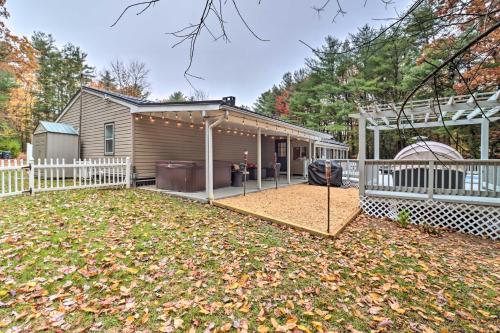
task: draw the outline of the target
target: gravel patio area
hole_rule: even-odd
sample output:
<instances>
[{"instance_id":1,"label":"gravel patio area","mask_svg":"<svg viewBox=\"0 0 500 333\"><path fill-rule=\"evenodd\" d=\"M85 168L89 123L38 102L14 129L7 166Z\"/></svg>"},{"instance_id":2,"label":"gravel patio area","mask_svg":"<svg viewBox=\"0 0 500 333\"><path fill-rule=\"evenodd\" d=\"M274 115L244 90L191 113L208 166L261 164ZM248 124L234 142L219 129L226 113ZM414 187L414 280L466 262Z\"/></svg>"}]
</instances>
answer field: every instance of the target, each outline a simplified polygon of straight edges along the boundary
<instances>
[{"instance_id":1,"label":"gravel patio area","mask_svg":"<svg viewBox=\"0 0 500 333\"><path fill-rule=\"evenodd\" d=\"M254 193L243 196L234 197L218 200L220 203L261 215L267 216L278 220L287 221L305 228L326 233L327 227L327 187L304 184L300 184L277 189L272 189ZM331 217L330 231L334 231L359 208L359 202L358 189L352 188L347 189L331 187L331 205L330 209Z\"/></svg>"}]
</instances>

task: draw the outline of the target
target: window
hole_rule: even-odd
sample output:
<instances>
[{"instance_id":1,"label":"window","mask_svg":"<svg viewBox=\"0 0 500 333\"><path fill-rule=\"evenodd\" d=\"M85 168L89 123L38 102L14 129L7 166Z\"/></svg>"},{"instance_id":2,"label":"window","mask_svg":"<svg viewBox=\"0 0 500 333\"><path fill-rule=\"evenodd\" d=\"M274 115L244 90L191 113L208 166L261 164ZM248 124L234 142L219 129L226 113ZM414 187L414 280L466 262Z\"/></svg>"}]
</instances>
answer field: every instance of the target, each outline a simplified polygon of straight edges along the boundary
<instances>
[{"instance_id":1,"label":"window","mask_svg":"<svg viewBox=\"0 0 500 333\"><path fill-rule=\"evenodd\" d=\"M114 123L109 123L104 125L104 151L105 155L114 155Z\"/></svg>"},{"instance_id":2,"label":"window","mask_svg":"<svg viewBox=\"0 0 500 333\"><path fill-rule=\"evenodd\" d=\"M286 142L278 142L278 157L286 157L287 153L287 146Z\"/></svg>"},{"instance_id":3,"label":"window","mask_svg":"<svg viewBox=\"0 0 500 333\"><path fill-rule=\"evenodd\" d=\"M306 158L307 156L307 147L302 147L303 146L299 147L294 147L293 152L293 160L297 160L300 158Z\"/></svg>"}]
</instances>

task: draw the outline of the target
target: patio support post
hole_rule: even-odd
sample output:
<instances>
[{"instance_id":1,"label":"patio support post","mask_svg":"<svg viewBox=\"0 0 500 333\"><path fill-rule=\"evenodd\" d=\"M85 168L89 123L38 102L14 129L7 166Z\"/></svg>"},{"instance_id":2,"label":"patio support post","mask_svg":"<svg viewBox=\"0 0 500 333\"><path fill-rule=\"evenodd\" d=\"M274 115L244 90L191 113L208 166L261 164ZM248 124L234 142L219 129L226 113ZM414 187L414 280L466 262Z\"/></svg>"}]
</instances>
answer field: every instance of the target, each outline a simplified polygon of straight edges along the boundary
<instances>
[{"instance_id":1,"label":"patio support post","mask_svg":"<svg viewBox=\"0 0 500 333\"><path fill-rule=\"evenodd\" d=\"M489 144L489 120L486 118L482 118L481 121L481 130L480 151L480 156L481 160L488 160L489 156L488 152Z\"/></svg>"},{"instance_id":2,"label":"patio support post","mask_svg":"<svg viewBox=\"0 0 500 333\"><path fill-rule=\"evenodd\" d=\"M374 158L375 160L379 160L380 158L380 130L378 126L377 125L374 129Z\"/></svg>"},{"instance_id":3,"label":"patio support post","mask_svg":"<svg viewBox=\"0 0 500 333\"><path fill-rule=\"evenodd\" d=\"M262 178L261 170L262 172L261 157L261 138L261 129L260 126L257 130L257 187L260 191L262 187L262 181L261 176Z\"/></svg>"},{"instance_id":4,"label":"patio support post","mask_svg":"<svg viewBox=\"0 0 500 333\"><path fill-rule=\"evenodd\" d=\"M215 120L211 122L209 118L205 119L205 154L206 163L205 167L206 177L206 186L207 198L210 203L214 200L213 183L213 133L212 129L219 124L225 119L227 119L228 114L226 112L225 116L220 116Z\"/></svg>"},{"instance_id":5,"label":"patio support post","mask_svg":"<svg viewBox=\"0 0 500 333\"><path fill-rule=\"evenodd\" d=\"M313 158L313 150L312 152L313 148L312 141L313 140L309 139L309 146L308 150L309 154L308 158L309 156L309 161L312 162Z\"/></svg>"},{"instance_id":6,"label":"patio support post","mask_svg":"<svg viewBox=\"0 0 500 333\"><path fill-rule=\"evenodd\" d=\"M290 134L287 134L287 181L289 185L291 182L291 158L290 154L291 150L291 145Z\"/></svg>"},{"instance_id":7,"label":"patio support post","mask_svg":"<svg viewBox=\"0 0 500 333\"><path fill-rule=\"evenodd\" d=\"M366 148L366 117L364 114L360 114L359 123L358 136L359 154L358 152L359 166L359 178L358 182L359 186L359 193L360 197L365 196L365 170Z\"/></svg>"},{"instance_id":8,"label":"patio support post","mask_svg":"<svg viewBox=\"0 0 500 333\"><path fill-rule=\"evenodd\" d=\"M207 198L210 200L210 193L211 191L213 197L213 188L210 192L209 180L210 176L209 168L210 169L209 165L210 163L209 148L210 142L209 144L210 137L209 132L210 134L210 121L207 117L204 122L205 130L205 186Z\"/></svg>"}]
</instances>

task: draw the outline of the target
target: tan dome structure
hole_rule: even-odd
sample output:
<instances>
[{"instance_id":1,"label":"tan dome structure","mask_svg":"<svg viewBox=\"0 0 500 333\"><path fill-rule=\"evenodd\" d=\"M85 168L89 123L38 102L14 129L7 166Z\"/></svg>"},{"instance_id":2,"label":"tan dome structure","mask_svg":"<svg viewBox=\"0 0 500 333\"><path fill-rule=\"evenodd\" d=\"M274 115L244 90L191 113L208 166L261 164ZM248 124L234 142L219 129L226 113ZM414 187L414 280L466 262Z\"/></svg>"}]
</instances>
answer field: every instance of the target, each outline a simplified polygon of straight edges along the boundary
<instances>
[{"instance_id":1,"label":"tan dome structure","mask_svg":"<svg viewBox=\"0 0 500 333\"><path fill-rule=\"evenodd\" d=\"M395 156L395 160L459 160L463 160L463 158L459 152L453 148L445 144L433 141L421 141L414 144L408 146L404 148Z\"/></svg>"}]
</instances>

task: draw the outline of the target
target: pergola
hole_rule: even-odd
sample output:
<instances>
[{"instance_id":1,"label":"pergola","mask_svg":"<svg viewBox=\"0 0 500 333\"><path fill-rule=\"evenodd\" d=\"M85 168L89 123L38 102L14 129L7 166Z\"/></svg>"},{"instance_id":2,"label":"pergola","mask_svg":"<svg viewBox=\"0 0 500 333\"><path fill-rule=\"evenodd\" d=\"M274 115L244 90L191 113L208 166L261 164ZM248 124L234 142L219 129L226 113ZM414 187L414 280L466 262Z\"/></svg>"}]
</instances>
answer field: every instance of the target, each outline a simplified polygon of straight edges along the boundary
<instances>
[{"instance_id":1,"label":"pergola","mask_svg":"<svg viewBox=\"0 0 500 333\"><path fill-rule=\"evenodd\" d=\"M374 134L374 160L380 160L380 130L408 129L429 128L447 126L461 126L481 124L481 138L480 151L482 160L488 160L489 134L489 124L500 119L497 115L500 110L500 89L495 92L483 92L470 95L463 95L444 97L436 99L410 100L403 107L403 103L394 103L382 104L374 103L370 105L359 107L359 113L350 114L350 117L358 119L359 125L359 180L360 196L364 195L364 189L366 150L366 129L372 130Z\"/></svg>"}]
</instances>

